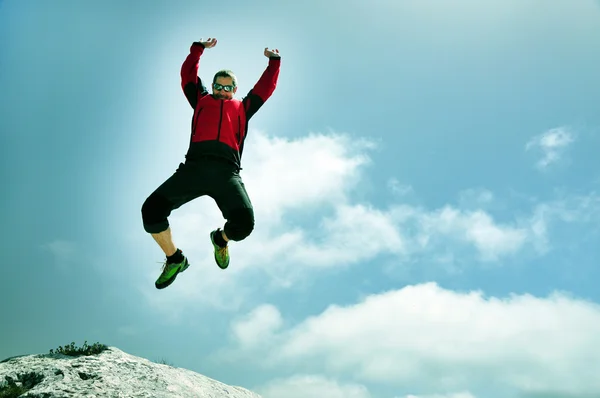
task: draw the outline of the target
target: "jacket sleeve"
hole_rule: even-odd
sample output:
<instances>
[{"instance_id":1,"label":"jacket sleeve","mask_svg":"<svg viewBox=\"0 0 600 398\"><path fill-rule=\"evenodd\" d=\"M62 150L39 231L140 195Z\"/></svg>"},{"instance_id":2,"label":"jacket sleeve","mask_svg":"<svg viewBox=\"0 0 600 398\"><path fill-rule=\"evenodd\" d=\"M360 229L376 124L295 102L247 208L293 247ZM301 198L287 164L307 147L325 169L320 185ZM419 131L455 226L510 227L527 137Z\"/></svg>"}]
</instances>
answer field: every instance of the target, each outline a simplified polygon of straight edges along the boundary
<instances>
[{"instance_id":1,"label":"jacket sleeve","mask_svg":"<svg viewBox=\"0 0 600 398\"><path fill-rule=\"evenodd\" d=\"M203 54L204 46L198 42L194 42L190 48L190 52L186 58L182 65L180 74L181 76L181 87L186 97L192 108L195 108L197 104L199 94L205 94L207 91L202 82L198 77L198 73L200 56Z\"/></svg>"},{"instance_id":2,"label":"jacket sleeve","mask_svg":"<svg viewBox=\"0 0 600 398\"><path fill-rule=\"evenodd\" d=\"M280 57L271 57L267 67L254 87L248 92L247 96L243 99L244 107L246 114L246 120L248 121L262 106L271 96L276 88L279 76L281 59Z\"/></svg>"}]
</instances>

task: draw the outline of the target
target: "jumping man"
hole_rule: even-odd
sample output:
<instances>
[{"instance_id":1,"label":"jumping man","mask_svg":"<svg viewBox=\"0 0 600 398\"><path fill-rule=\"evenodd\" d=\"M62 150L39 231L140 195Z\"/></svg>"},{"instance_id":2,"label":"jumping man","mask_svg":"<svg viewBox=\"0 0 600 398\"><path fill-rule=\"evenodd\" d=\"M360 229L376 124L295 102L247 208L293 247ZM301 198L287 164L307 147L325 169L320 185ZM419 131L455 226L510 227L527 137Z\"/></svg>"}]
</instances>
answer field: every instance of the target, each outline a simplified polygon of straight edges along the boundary
<instances>
[{"instance_id":1,"label":"jumping man","mask_svg":"<svg viewBox=\"0 0 600 398\"><path fill-rule=\"evenodd\" d=\"M241 241L250 235L254 228L254 214L252 205L240 176L242 153L250 119L272 95L277 85L281 61L279 51L265 48L264 54L268 59L268 65L259 80L241 101L232 97L237 91L237 78L231 70L220 70L214 75L211 95L198 77L199 61L204 51L217 45L217 39L210 38L206 41L193 42L190 51L181 68L181 88L193 110L190 143L185 162L180 164L176 171L145 200L141 210L144 229L151 234L166 256L162 271L155 283L156 288L161 289L170 285L179 273L185 271L190 265L183 253L173 242L168 219L171 212L184 204L201 196L208 195L214 199L226 221L223 228L218 228L210 233L210 239L214 249L214 258L220 269L227 269L230 259L227 241Z\"/></svg>"}]
</instances>

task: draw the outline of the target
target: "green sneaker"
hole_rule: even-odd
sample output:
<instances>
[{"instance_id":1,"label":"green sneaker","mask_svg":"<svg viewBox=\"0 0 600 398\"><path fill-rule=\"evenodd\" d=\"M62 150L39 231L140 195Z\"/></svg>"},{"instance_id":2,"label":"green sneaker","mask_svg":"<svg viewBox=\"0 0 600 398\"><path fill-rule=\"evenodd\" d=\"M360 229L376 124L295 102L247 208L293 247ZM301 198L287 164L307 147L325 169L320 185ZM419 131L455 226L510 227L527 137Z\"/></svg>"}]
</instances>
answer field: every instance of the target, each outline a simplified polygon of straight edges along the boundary
<instances>
[{"instance_id":1,"label":"green sneaker","mask_svg":"<svg viewBox=\"0 0 600 398\"><path fill-rule=\"evenodd\" d=\"M225 269L229 266L230 257L228 251L228 246L221 247L215 243L213 238L216 233L220 233L220 229L211 232L210 235L211 241L213 245L214 249L214 257L217 264L221 269Z\"/></svg>"},{"instance_id":2,"label":"green sneaker","mask_svg":"<svg viewBox=\"0 0 600 398\"><path fill-rule=\"evenodd\" d=\"M184 260L180 263L169 264L165 261L161 274L154 284L157 289L163 289L172 284L176 277L178 273L183 272L190 266L188 260L184 255Z\"/></svg>"}]
</instances>

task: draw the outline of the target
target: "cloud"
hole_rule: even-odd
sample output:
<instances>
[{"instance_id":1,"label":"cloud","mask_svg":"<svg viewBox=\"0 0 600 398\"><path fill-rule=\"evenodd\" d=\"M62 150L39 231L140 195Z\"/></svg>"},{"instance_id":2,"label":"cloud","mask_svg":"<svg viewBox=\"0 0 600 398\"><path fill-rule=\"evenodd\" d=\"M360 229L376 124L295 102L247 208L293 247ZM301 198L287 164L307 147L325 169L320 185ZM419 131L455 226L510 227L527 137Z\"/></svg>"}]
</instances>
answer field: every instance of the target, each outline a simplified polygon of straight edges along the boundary
<instances>
[{"instance_id":1,"label":"cloud","mask_svg":"<svg viewBox=\"0 0 600 398\"><path fill-rule=\"evenodd\" d=\"M425 261L431 266L438 264L441 270L457 272L467 263L493 263L527 252L543 255L551 248L551 228L558 222L585 222L585 214L598 214L600 203L595 195L575 200L565 198L558 202L536 203L528 214L500 220L488 209L499 200L486 188L474 188L459 192L457 204L449 203L438 208L431 208L403 203L401 197L387 207L356 200L371 162L369 152L376 148L372 142L353 138L341 133L327 135L313 134L293 139L270 136L259 131L252 131L245 156L242 176L255 209L256 227L252 234L243 242L233 242L230 247L231 265L225 272L215 266L208 233L225 222L212 198L204 197L189 203L172 213L170 220L176 244L189 256L192 265L176 282L176 287L158 298L152 288L158 269L145 268L148 299L166 310L179 302L201 302L226 310L237 310L257 288L263 293L273 289L299 288L316 276L322 268L347 268L386 257L386 268L396 268L399 273L408 262ZM389 176L390 187L397 187L394 177Z\"/></svg>"},{"instance_id":2,"label":"cloud","mask_svg":"<svg viewBox=\"0 0 600 398\"><path fill-rule=\"evenodd\" d=\"M490 190L483 188L472 188L463 190L459 194L459 202L462 207L469 208L475 208L484 207L488 205L494 201L494 194Z\"/></svg>"},{"instance_id":3,"label":"cloud","mask_svg":"<svg viewBox=\"0 0 600 398\"><path fill-rule=\"evenodd\" d=\"M245 348L253 348L270 338L282 325L282 320L281 315L275 306L266 304L258 307L245 317L235 321L232 325L232 331L236 342Z\"/></svg>"},{"instance_id":4,"label":"cloud","mask_svg":"<svg viewBox=\"0 0 600 398\"><path fill-rule=\"evenodd\" d=\"M575 136L572 132L563 127L558 128L554 128L534 137L527 143L525 147L527 151L534 149L537 149L542 152L542 158L535 165L540 169L545 169L552 164L558 162L563 155L567 147L574 142Z\"/></svg>"},{"instance_id":5,"label":"cloud","mask_svg":"<svg viewBox=\"0 0 600 398\"><path fill-rule=\"evenodd\" d=\"M349 193L355 188L361 177L362 167L371 164L366 152L374 147L374 143L367 140L353 139L346 134L333 133L329 135L311 133L307 136L294 140L269 136L259 131L251 132L247 148L254 148L243 155L247 171L243 177L252 200L261 205L256 208L258 220L269 225L281 222L281 214L292 209L304 212L317 209L322 206L333 206L347 202Z\"/></svg>"},{"instance_id":6,"label":"cloud","mask_svg":"<svg viewBox=\"0 0 600 398\"><path fill-rule=\"evenodd\" d=\"M321 376L305 375L296 375L286 379L276 379L265 385L256 389L264 398L278 398L282 397L291 398L372 398L365 386L358 384L341 384L335 380L326 378Z\"/></svg>"},{"instance_id":7,"label":"cloud","mask_svg":"<svg viewBox=\"0 0 600 398\"><path fill-rule=\"evenodd\" d=\"M393 177L388 180L388 189L393 193L396 195L401 196L405 196L409 194L414 192L412 186L400 183L400 181Z\"/></svg>"},{"instance_id":8,"label":"cloud","mask_svg":"<svg viewBox=\"0 0 600 398\"><path fill-rule=\"evenodd\" d=\"M545 253L550 249L549 236L552 229L556 230L565 229L564 225L581 225L590 224L595 226L600 218L600 196L594 192L585 195L565 194L555 200L537 204L533 210L529 222L532 228L533 235L536 237L531 239L538 251ZM583 240L586 236L578 230L579 240Z\"/></svg>"},{"instance_id":9,"label":"cloud","mask_svg":"<svg viewBox=\"0 0 600 398\"><path fill-rule=\"evenodd\" d=\"M69 262L73 260L77 250L77 246L74 242L65 240L55 240L48 243L43 244L42 247L45 250L49 251L53 256L56 263L58 267L63 268L67 266Z\"/></svg>"},{"instance_id":10,"label":"cloud","mask_svg":"<svg viewBox=\"0 0 600 398\"><path fill-rule=\"evenodd\" d=\"M600 351L596 350L600 342L600 305L559 293L542 298L527 294L504 297L486 297L481 291L457 292L443 289L433 282L371 295L353 305L343 306L331 305L326 310L295 325L283 328L269 339L269 346L264 349L263 365L283 370L290 369L299 372L304 369L331 377L349 377L363 384L376 383L382 386L401 388L411 384L421 391L477 391L474 386L497 386L530 394L553 391L568 394L600 394Z\"/></svg>"},{"instance_id":11,"label":"cloud","mask_svg":"<svg viewBox=\"0 0 600 398\"><path fill-rule=\"evenodd\" d=\"M417 213L416 217L420 230L420 239L424 242L442 239L446 242L465 243L472 245L478 252L482 261L491 261L496 260L503 255L515 253L523 247L530 233L527 227L521 226L502 225L495 222L492 216L481 210L463 211L447 206L436 211Z\"/></svg>"},{"instance_id":12,"label":"cloud","mask_svg":"<svg viewBox=\"0 0 600 398\"><path fill-rule=\"evenodd\" d=\"M228 310L239 308L253 287L246 282L258 272L268 275L271 286L288 286L297 276L296 271L303 272L297 265L311 264L318 265L337 263L339 251L310 238L322 222L322 239L327 241L336 221L353 225L380 225L384 221L369 217L352 224L348 219L353 214L360 217L362 209L347 206L351 194L361 180L362 168L371 163L366 153L374 146L371 142L333 133L329 135L313 134L295 140L269 136L259 131L251 131L244 156L242 177L255 210L256 226L251 236L242 242L234 242L230 245L231 265L226 271L218 269L214 263L212 247L208 239L209 231L224 224L223 216L212 199L206 196L190 202L173 212L169 218L175 243L190 258L191 266L176 282L177 290L172 289L159 299L151 289L146 291L147 299L166 310L180 301L204 302L221 309ZM152 286L157 271L145 269L147 285ZM380 243L370 244L377 251ZM328 212L333 219L322 218ZM340 241L341 251L346 243Z\"/></svg>"}]
</instances>

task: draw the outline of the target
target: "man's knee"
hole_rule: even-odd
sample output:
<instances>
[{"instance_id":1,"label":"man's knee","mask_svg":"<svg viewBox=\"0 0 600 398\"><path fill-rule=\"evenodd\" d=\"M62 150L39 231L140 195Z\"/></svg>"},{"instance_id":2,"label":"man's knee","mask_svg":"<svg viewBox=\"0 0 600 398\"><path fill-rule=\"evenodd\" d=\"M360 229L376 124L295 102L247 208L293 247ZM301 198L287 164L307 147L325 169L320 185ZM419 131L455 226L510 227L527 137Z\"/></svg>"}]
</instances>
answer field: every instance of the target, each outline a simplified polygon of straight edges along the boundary
<instances>
[{"instance_id":1,"label":"man's knee","mask_svg":"<svg viewBox=\"0 0 600 398\"><path fill-rule=\"evenodd\" d=\"M252 208L244 208L232 212L225 226L225 233L228 239L235 241L240 241L248 237L253 231L255 224L254 214Z\"/></svg>"},{"instance_id":2,"label":"man's knee","mask_svg":"<svg viewBox=\"0 0 600 398\"><path fill-rule=\"evenodd\" d=\"M145 231L149 233L159 233L167 229L168 225L167 219L171 212L172 208L171 203L163 196L153 193L144 202L141 209L143 224Z\"/></svg>"}]
</instances>

